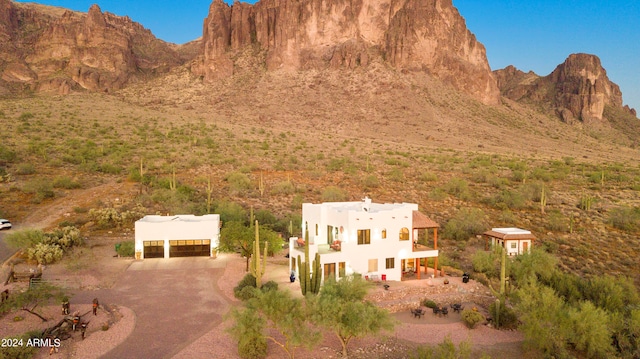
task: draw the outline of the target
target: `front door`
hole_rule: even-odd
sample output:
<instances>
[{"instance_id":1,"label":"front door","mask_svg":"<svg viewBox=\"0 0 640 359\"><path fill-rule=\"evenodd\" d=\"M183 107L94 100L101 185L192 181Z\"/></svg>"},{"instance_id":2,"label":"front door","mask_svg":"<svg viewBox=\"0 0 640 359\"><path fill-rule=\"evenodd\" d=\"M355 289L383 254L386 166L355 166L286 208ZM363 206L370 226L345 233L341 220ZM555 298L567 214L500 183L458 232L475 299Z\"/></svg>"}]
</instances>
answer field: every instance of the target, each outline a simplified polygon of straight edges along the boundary
<instances>
[{"instance_id":1,"label":"front door","mask_svg":"<svg viewBox=\"0 0 640 359\"><path fill-rule=\"evenodd\" d=\"M528 253L528 242L523 242L523 253Z\"/></svg>"}]
</instances>

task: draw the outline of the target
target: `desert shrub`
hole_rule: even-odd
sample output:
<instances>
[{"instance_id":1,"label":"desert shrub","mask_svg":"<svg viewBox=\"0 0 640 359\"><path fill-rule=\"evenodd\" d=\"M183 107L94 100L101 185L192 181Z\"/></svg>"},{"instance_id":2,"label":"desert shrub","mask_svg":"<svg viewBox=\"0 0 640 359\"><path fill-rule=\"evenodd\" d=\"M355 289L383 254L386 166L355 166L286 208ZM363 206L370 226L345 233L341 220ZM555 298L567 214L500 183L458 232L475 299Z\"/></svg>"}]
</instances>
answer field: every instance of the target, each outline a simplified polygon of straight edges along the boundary
<instances>
[{"instance_id":1,"label":"desert shrub","mask_svg":"<svg viewBox=\"0 0 640 359\"><path fill-rule=\"evenodd\" d=\"M42 230L34 229L23 229L7 234L4 239L9 246L15 249L25 249L35 245L42 242L45 238L45 234Z\"/></svg>"},{"instance_id":2,"label":"desert shrub","mask_svg":"<svg viewBox=\"0 0 640 359\"><path fill-rule=\"evenodd\" d=\"M27 345L28 340L32 338L39 338L39 331L37 332L30 332L23 334L19 336L13 336L2 339L4 343L5 340L11 343L13 339L17 340L23 345L18 345L14 346L8 345L9 346L2 345L0 348L0 358L21 359L29 359L34 357L39 350L38 346L31 345Z\"/></svg>"},{"instance_id":3,"label":"desert shrub","mask_svg":"<svg viewBox=\"0 0 640 359\"><path fill-rule=\"evenodd\" d=\"M634 232L640 230L640 207L633 207L624 206L615 208L611 211L608 220L609 223L616 228L626 231Z\"/></svg>"},{"instance_id":4,"label":"desert shrub","mask_svg":"<svg viewBox=\"0 0 640 359\"><path fill-rule=\"evenodd\" d=\"M239 194L247 191L252 188L252 184L250 178L246 174L238 172L231 172L225 179L229 185L229 188L232 193Z\"/></svg>"},{"instance_id":5,"label":"desert shrub","mask_svg":"<svg viewBox=\"0 0 640 359\"><path fill-rule=\"evenodd\" d=\"M100 172L107 174L120 174L122 171L122 167L114 164L108 163L103 163L99 165L97 170Z\"/></svg>"},{"instance_id":6,"label":"desert shrub","mask_svg":"<svg viewBox=\"0 0 640 359\"><path fill-rule=\"evenodd\" d=\"M55 188L72 189L76 189L81 187L80 183L75 181L68 177L58 177L53 180L53 187Z\"/></svg>"},{"instance_id":7,"label":"desert shrub","mask_svg":"<svg viewBox=\"0 0 640 359\"><path fill-rule=\"evenodd\" d=\"M546 226L549 230L557 232L565 232L568 228L567 224L566 219L559 211L553 211L548 214Z\"/></svg>"},{"instance_id":8,"label":"desert shrub","mask_svg":"<svg viewBox=\"0 0 640 359\"><path fill-rule=\"evenodd\" d=\"M525 199L522 194L516 191L502 190L488 200L489 204L501 209L522 209L525 205Z\"/></svg>"},{"instance_id":9,"label":"desert shrub","mask_svg":"<svg viewBox=\"0 0 640 359\"><path fill-rule=\"evenodd\" d=\"M274 185L271 191L274 194L293 194L295 191L295 186L291 183L293 182L286 180L288 181L282 181Z\"/></svg>"},{"instance_id":10,"label":"desert shrub","mask_svg":"<svg viewBox=\"0 0 640 359\"><path fill-rule=\"evenodd\" d=\"M133 223L144 216L141 208L137 207L130 210L124 210L111 207L111 208L90 209L89 214L90 218L97 223L98 227L103 229L112 228L119 228L125 225L129 225Z\"/></svg>"},{"instance_id":11,"label":"desert shrub","mask_svg":"<svg viewBox=\"0 0 640 359\"><path fill-rule=\"evenodd\" d=\"M7 147L1 144L0 145L0 162L14 162L17 158L16 152L11 150Z\"/></svg>"},{"instance_id":12,"label":"desert shrub","mask_svg":"<svg viewBox=\"0 0 640 359\"><path fill-rule=\"evenodd\" d=\"M379 187L380 183L376 175L371 174L373 175L369 175L363 180L363 184L365 188L375 188Z\"/></svg>"},{"instance_id":13,"label":"desert shrub","mask_svg":"<svg viewBox=\"0 0 640 359\"><path fill-rule=\"evenodd\" d=\"M265 325L265 320L254 310L247 309L241 310L235 309L231 311L231 316L235 324L226 330L238 342L238 355L244 359L248 359L265 358L267 354L267 343L263 332Z\"/></svg>"},{"instance_id":14,"label":"desert shrub","mask_svg":"<svg viewBox=\"0 0 640 359\"><path fill-rule=\"evenodd\" d=\"M424 182L434 182L438 180L438 178L436 174L432 172L423 172L419 177L420 180Z\"/></svg>"},{"instance_id":15,"label":"desert shrub","mask_svg":"<svg viewBox=\"0 0 640 359\"><path fill-rule=\"evenodd\" d=\"M433 308L437 307L437 303L434 301L426 298L421 301L421 305L429 308Z\"/></svg>"},{"instance_id":16,"label":"desert shrub","mask_svg":"<svg viewBox=\"0 0 640 359\"><path fill-rule=\"evenodd\" d=\"M490 277L497 277L499 274L499 259L494 251L484 251L480 250L475 253L472 257L472 263L474 271L480 273L484 273Z\"/></svg>"},{"instance_id":17,"label":"desert shrub","mask_svg":"<svg viewBox=\"0 0 640 359\"><path fill-rule=\"evenodd\" d=\"M70 226L66 226L68 227L58 228L51 232L45 234L45 237L42 242L46 244L56 245L65 250L74 246L81 245L83 241L79 231L76 227Z\"/></svg>"},{"instance_id":18,"label":"desert shrub","mask_svg":"<svg viewBox=\"0 0 640 359\"><path fill-rule=\"evenodd\" d=\"M464 309L461 314L461 317L464 323L468 328L473 329L477 324L485 321L485 318L483 314L477 311L471 310L473 309Z\"/></svg>"},{"instance_id":19,"label":"desert shrub","mask_svg":"<svg viewBox=\"0 0 640 359\"><path fill-rule=\"evenodd\" d=\"M21 175L30 175L36 173L36 169L35 168L32 164L24 163L18 165L15 171L16 174Z\"/></svg>"},{"instance_id":20,"label":"desert shrub","mask_svg":"<svg viewBox=\"0 0 640 359\"><path fill-rule=\"evenodd\" d=\"M338 187L334 186L327 186L323 191L321 195L321 200L324 202L337 202L346 201L348 197L347 193L343 190Z\"/></svg>"},{"instance_id":21,"label":"desert shrub","mask_svg":"<svg viewBox=\"0 0 640 359\"><path fill-rule=\"evenodd\" d=\"M247 300L253 297L253 293L257 286L256 279L251 273L247 273L233 290L234 292L234 296L239 299L243 300ZM250 291L244 289L247 288L253 289Z\"/></svg>"},{"instance_id":22,"label":"desert shrub","mask_svg":"<svg viewBox=\"0 0 640 359\"><path fill-rule=\"evenodd\" d=\"M35 203L41 203L43 200L55 197L55 193L51 182L45 179L38 179L27 182L24 187L24 192L29 193L34 195L32 201Z\"/></svg>"},{"instance_id":23,"label":"desert shrub","mask_svg":"<svg viewBox=\"0 0 640 359\"><path fill-rule=\"evenodd\" d=\"M125 241L121 242L118 242L119 246L117 246L117 254L122 257L133 257L135 253L135 242L133 241Z\"/></svg>"},{"instance_id":24,"label":"desert shrub","mask_svg":"<svg viewBox=\"0 0 640 359\"><path fill-rule=\"evenodd\" d=\"M467 359L471 358L471 344L467 341L460 342L456 348L456 346L448 334L443 341L443 342L434 347L430 346L420 346L414 351L410 357L412 359Z\"/></svg>"},{"instance_id":25,"label":"desert shrub","mask_svg":"<svg viewBox=\"0 0 640 359\"><path fill-rule=\"evenodd\" d=\"M469 188L468 182L466 180L457 178L453 178L444 186L444 190L448 193L462 200L467 200L471 199L471 192Z\"/></svg>"},{"instance_id":26,"label":"desert shrub","mask_svg":"<svg viewBox=\"0 0 640 359\"><path fill-rule=\"evenodd\" d=\"M517 328L518 323L518 319L515 311L511 308L505 305L504 301L500 301L499 304L496 302L492 303L489 308L489 312L493 320L493 324L497 328L513 329Z\"/></svg>"},{"instance_id":27,"label":"desert shrub","mask_svg":"<svg viewBox=\"0 0 640 359\"><path fill-rule=\"evenodd\" d=\"M220 219L223 223L236 222L240 222L244 223L247 222L247 213L243 207L239 204L235 202L221 201L215 204L215 212L213 213L218 213L220 215Z\"/></svg>"},{"instance_id":28,"label":"desert shrub","mask_svg":"<svg viewBox=\"0 0 640 359\"><path fill-rule=\"evenodd\" d=\"M29 259L37 261L40 264L48 264L53 263L61 259L63 255L63 249L57 245L53 244L39 243L27 249L27 254Z\"/></svg>"},{"instance_id":29,"label":"desert shrub","mask_svg":"<svg viewBox=\"0 0 640 359\"><path fill-rule=\"evenodd\" d=\"M262 292L266 292L272 290L278 290L278 283L272 280L270 280L262 285L262 287L260 288Z\"/></svg>"},{"instance_id":30,"label":"desert shrub","mask_svg":"<svg viewBox=\"0 0 640 359\"><path fill-rule=\"evenodd\" d=\"M446 199L447 198L447 194L443 188L437 187L430 191L428 196L431 200L438 201L442 201Z\"/></svg>"},{"instance_id":31,"label":"desert shrub","mask_svg":"<svg viewBox=\"0 0 640 359\"><path fill-rule=\"evenodd\" d=\"M513 212L508 209L504 209L500 214L498 218L500 221L504 223L509 225L513 225L516 223L517 219Z\"/></svg>"},{"instance_id":32,"label":"desert shrub","mask_svg":"<svg viewBox=\"0 0 640 359\"><path fill-rule=\"evenodd\" d=\"M486 226L484 222L484 214L482 210L475 208L463 208L452 218L447 223L444 228L443 237L456 240L465 240L474 235L484 232Z\"/></svg>"}]
</instances>

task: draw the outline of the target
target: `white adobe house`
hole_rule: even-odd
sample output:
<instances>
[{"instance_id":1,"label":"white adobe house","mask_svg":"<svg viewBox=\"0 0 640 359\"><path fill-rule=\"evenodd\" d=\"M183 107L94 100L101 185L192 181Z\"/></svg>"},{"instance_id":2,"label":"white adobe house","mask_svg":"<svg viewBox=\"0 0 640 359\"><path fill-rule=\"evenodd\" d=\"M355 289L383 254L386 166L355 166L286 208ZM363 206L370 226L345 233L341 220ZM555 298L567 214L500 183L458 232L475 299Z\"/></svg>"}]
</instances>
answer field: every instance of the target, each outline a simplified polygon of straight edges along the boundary
<instances>
[{"instance_id":1,"label":"white adobe house","mask_svg":"<svg viewBox=\"0 0 640 359\"><path fill-rule=\"evenodd\" d=\"M220 218L218 214L209 214L204 216L186 215L163 216L157 215L148 215L135 222L135 245L136 259L153 258L163 258L193 256L207 256L215 258L219 244L220 224Z\"/></svg>"},{"instance_id":2,"label":"white adobe house","mask_svg":"<svg viewBox=\"0 0 640 359\"><path fill-rule=\"evenodd\" d=\"M411 203L372 203L371 199L366 198L361 202L330 202L318 204L306 203L302 204L302 232L308 234L309 242L310 267L316 253L320 253L321 266L323 270L323 280L331 277L338 278L355 273L359 273L369 280L390 280L397 281L410 278L420 278L422 270L426 276L430 260L433 268L437 268L438 259L437 234L438 224L418 211L418 205ZM298 254L304 262L305 238L292 238L289 243L290 249L290 270L298 271L296 267Z\"/></svg>"},{"instance_id":3,"label":"white adobe house","mask_svg":"<svg viewBox=\"0 0 640 359\"><path fill-rule=\"evenodd\" d=\"M497 246L502 246L507 251L507 255L511 256L525 253L529 253L534 241L536 238L530 231L517 228L491 228L493 229L482 234L485 239L485 250L489 250L490 247Z\"/></svg>"}]
</instances>

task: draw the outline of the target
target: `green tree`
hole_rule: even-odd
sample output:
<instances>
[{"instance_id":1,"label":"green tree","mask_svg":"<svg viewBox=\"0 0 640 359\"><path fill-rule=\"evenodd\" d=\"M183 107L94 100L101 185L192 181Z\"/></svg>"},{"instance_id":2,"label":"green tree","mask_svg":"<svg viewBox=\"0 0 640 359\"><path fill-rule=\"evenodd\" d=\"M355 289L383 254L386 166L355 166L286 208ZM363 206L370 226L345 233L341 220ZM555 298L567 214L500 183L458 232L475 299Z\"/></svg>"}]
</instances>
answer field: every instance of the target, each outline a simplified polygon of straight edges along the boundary
<instances>
[{"instance_id":1,"label":"green tree","mask_svg":"<svg viewBox=\"0 0 640 359\"><path fill-rule=\"evenodd\" d=\"M302 346L311 348L317 344L321 338L321 333L310 326L306 321L310 314L308 305L300 299L293 298L289 291L270 290L265 292L261 292L256 298L249 300L247 310L256 310L266 323L266 327L277 331L281 335L278 337L268 334L264 337L282 348L290 358L295 358L295 348Z\"/></svg>"},{"instance_id":2,"label":"green tree","mask_svg":"<svg viewBox=\"0 0 640 359\"><path fill-rule=\"evenodd\" d=\"M343 277L340 281L330 280L325 281L318 297L307 297L307 301L313 305L313 321L329 330L333 331L342 344L342 355L347 358L348 352L348 345L351 339L367 335L376 334L383 330L392 330L395 324L387 311L378 307L364 299L368 289L368 283L359 276Z\"/></svg>"},{"instance_id":3,"label":"green tree","mask_svg":"<svg viewBox=\"0 0 640 359\"><path fill-rule=\"evenodd\" d=\"M538 248L533 248L530 252L519 255L513 263L511 272L514 276L517 282L523 283L534 277L543 280L543 282L548 282L557 268L558 258Z\"/></svg>"},{"instance_id":4,"label":"green tree","mask_svg":"<svg viewBox=\"0 0 640 359\"><path fill-rule=\"evenodd\" d=\"M585 353L587 358L603 358L612 357L614 352L611 342L612 333L609 328L610 318L608 313L602 309L598 308L592 303L588 301L584 301L580 303L579 308L572 308L569 311L569 319L571 323L571 328L569 340L577 350Z\"/></svg>"},{"instance_id":5,"label":"green tree","mask_svg":"<svg viewBox=\"0 0 640 359\"><path fill-rule=\"evenodd\" d=\"M255 230L251 227L246 226L243 222L233 221L224 223L220 236L220 250L227 252L238 252L241 256L246 258L246 271L249 271L249 261L252 255L255 238ZM275 255L281 251L283 242L279 235L272 230L261 226L259 229L259 235L262 245L267 244L268 252L269 255Z\"/></svg>"},{"instance_id":6,"label":"green tree","mask_svg":"<svg viewBox=\"0 0 640 359\"><path fill-rule=\"evenodd\" d=\"M22 229L6 235L5 240L7 245L15 249L25 249L42 242L45 238L45 235L43 231L38 229Z\"/></svg>"},{"instance_id":7,"label":"green tree","mask_svg":"<svg viewBox=\"0 0 640 359\"><path fill-rule=\"evenodd\" d=\"M546 358L564 358L569 355L566 347L569 329L569 321L567 308L562 299L550 288L533 280L520 287L515 293L516 310L520 317L521 322L520 329L524 334L526 346L541 351Z\"/></svg>"},{"instance_id":8,"label":"green tree","mask_svg":"<svg viewBox=\"0 0 640 359\"><path fill-rule=\"evenodd\" d=\"M244 359L261 358L265 358L267 354L267 343L263 333L266 323L264 318L260 316L257 311L247 309L241 310L235 308L230 312L230 316L234 319L234 325L227 329L227 330L238 343L238 353L240 357Z\"/></svg>"},{"instance_id":9,"label":"green tree","mask_svg":"<svg viewBox=\"0 0 640 359\"><path fill-rule=\"evenodd\" d=\"M64 291L57 287L46 284L40 284L21 292L12 292L8 299L0 305L0 313L6 313L18 309L23 310L40 318L44 323L48 320L37 312L36 308L51 301L55 301L60 302L65 295Z\"/></svg>"}]
</instances>

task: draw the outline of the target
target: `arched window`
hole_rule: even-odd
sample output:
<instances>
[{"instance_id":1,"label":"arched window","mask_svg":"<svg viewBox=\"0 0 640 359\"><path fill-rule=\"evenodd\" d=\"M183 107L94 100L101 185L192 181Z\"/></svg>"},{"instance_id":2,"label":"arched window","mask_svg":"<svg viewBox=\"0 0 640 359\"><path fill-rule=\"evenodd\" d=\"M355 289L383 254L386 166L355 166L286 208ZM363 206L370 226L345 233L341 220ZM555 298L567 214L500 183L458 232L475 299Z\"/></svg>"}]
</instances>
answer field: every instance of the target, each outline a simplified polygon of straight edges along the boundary
<instances>
[{"instance_id":1,"label":"arched window","mask_svg":"<svg viewBox=\"0 0 640 359\"><path fill-rule=\"evenodd\" d=\"M382 229L381 236L382 239L386 239L387 237L387 231L386 229Z\"/></svg>"},{"instance_id":2,"label":"arched window","mask_svg":"<svg viewBox=\"0 0 640 359\"><path fill-rule=\"evenodd\" d=\"M409 232L408 228L404 227L400 230L399 237L399 239L402 240L409 240Z\"/></svg>"}]
</instances>

